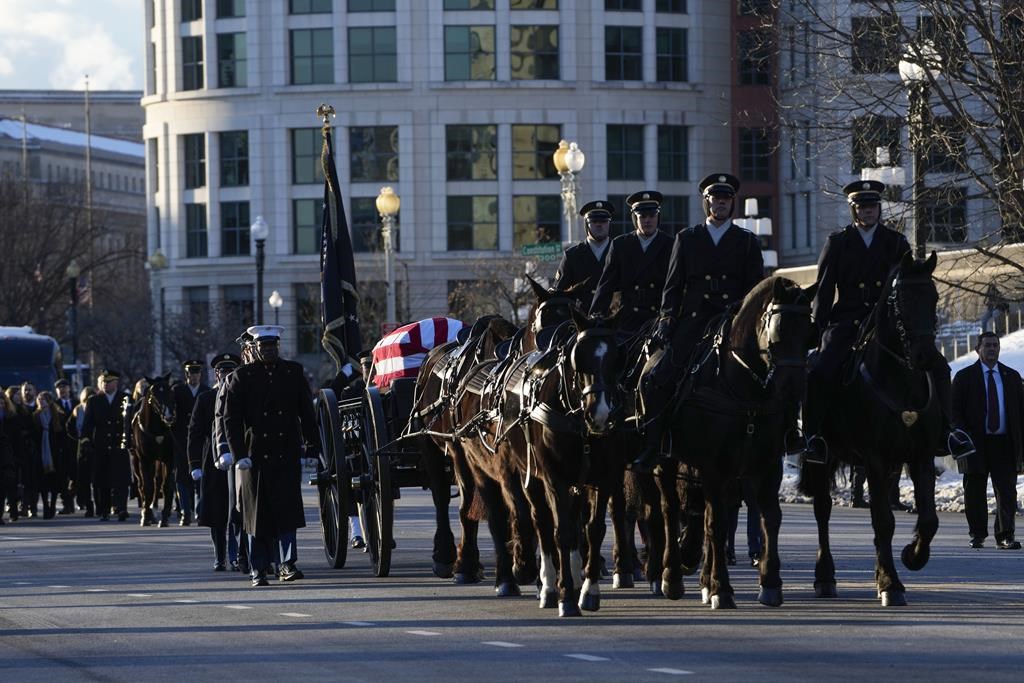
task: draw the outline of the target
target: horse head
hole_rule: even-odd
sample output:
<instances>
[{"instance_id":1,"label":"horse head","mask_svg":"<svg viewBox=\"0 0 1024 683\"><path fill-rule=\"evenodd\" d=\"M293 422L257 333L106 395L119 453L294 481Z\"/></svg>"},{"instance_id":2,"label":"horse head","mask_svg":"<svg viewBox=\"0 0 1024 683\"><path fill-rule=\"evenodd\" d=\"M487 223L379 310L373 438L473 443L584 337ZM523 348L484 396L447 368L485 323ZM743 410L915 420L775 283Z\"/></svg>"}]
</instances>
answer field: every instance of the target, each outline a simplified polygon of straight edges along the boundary
<instances>
[{"instance_id":1,"label":"horse head","mask_svg":"<svg viewBox=\"0 0 1024 683\"><path fill-rule=\"evenodd\" d=\"M575 337L568 346L568 362L571 375L567 398L569 402L579 401L579 405L572 407L581 411L586 432L590 435L606 435L612 431L624 409L619 381L623 368L623 356L618 345L614 329L605 320L589 318L573 308L571 315L577 330Z\"/></svg>"},{"instance_id":2,"label":"horse head","mask_svg":"<svg viewBox=\"0 0 1024 683\"><path fill-rule=\"evenodd\" d=\"M502 317L495 315L488 322L482 334L476 350L474 360L478 363L493 357L497 346L502 342L510 338L516 333L517 329L514 324Z\"/></svg>"},{"instance_id":3,"label":"horse head","mask_svg":"<svg viewBox=\"0 0 1024 683\"><path fill-rule=\"evenodd\" d=\"M146 379L148 386L145 396L145 402L143 408L143 420L147 417L145 413L150 411L150 417L155 414L168 429L173 425L176 419L174 395L170 383L170 372L164 375Z\"/></svg>"},{"instance_id":4,"label":"horse head","mask_svg":"<svg viewBox=\"0 0 1024 683\"><path fill-rule=\"evenodd\" d=\"M577 300L572 294L575 288L562 292L547 290L528 275L526 276L536 297L536 302L530 309L526 333L523 344L524 350L536 350L537 346L537 334L545 329L552 329L565 322L572 320L572 311L577 309Z\"/></svg>"},{"instance_id":5,"label":"horse head","mask_svg":"<svg viewBox=\"0 0 1024 683\"><path fill-rule=\"evenodd\" d=\"M882 349L895 358L905 367L912 370L930 370L937 356L935 348L937 292L932 276L937 262L937 256L934 250L928 259L917 260L908 252L889 274L876 311L876 329Z\"/></svg>"}]
</instances>

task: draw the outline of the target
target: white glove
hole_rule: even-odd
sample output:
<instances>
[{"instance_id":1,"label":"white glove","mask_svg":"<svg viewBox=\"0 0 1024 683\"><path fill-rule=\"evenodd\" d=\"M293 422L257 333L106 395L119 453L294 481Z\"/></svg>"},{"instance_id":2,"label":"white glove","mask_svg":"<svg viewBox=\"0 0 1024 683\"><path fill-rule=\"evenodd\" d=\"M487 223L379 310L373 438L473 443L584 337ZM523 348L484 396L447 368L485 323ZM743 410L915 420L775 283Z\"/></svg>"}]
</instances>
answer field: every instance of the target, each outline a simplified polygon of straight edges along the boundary
<instances>
[{"instance_id":1,"label":"white glove","mask_svg":"<svg viewBox=\"0 0 1024 683\"><path fill-rule=\"evenodd\" d=\"M241 470L249 470L252 466L252 462L250 458L246 457L245 458L239 459L236 464L237 468Z\"/></svg>"},{"instance_id":2,"label":"white glove","mask_svg":"<svg viewBox=\"0 0 1024 683\"><path fill-rule=\"evenodd\" d=\"M220 455L217 461L216 465L218 469L225 470L229 469L232 464L234 463L234 459L230 452L225 452Z\"/></svg>"},{"instance_id":3,"label":"white glove","mask_svg":"<svg viewBox=\"0 0 1024 683\"><path fill-rule=\"evenodd\" d=\"M191 472L191 476L194 481L198 481L202 478L203 474L201 469L193 469Z\"/></svg>"}]
</instances>

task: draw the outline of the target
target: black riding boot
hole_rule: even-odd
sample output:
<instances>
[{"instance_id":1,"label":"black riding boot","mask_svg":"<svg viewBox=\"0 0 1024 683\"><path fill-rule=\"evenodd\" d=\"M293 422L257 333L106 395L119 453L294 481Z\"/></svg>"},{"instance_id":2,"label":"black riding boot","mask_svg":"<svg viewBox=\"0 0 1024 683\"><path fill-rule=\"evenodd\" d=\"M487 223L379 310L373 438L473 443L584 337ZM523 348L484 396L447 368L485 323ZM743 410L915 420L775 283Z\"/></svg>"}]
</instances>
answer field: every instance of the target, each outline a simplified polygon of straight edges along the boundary
<instances>
[{"instance_id":1,"label":"black riding boot","mask_svg":"<svg viewBox=\"0 0 1024 683\"><path fill-rule=\"evenodd\" d=\"M806 446L802 460L802 464L823 465L828 461L828 448L824 438L820 435L821 427L821 410L825 392L812 375L807 382L805 399L802 406L802 423L803 431L806 436Z\"/></svg>"}]
</instances>

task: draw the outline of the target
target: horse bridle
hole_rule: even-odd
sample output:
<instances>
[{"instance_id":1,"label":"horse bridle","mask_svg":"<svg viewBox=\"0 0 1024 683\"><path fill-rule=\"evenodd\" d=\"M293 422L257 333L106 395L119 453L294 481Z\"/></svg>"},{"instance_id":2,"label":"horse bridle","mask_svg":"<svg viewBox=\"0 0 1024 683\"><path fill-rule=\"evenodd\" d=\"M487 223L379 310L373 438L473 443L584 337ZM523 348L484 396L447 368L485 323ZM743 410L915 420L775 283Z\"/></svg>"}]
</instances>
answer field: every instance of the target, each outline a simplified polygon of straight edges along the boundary
<instances>
[{"instance_id":1,"label":"horse bridle","mask_svg":"<svg viewBox=\"0 0 1024 683\"><path fill-rule=\"evenodd\" d=\"M901 278L901 274L897 272L892 281L887 303L892 312L898 337L901 345L902 355L898 354L887 347L880 337L878 340L879 346L902 365L910 370L914 370L913 364L910 358L910 344L913 339L934 335L934 327L907 329L903 318L902 303L902 284L931 284L931 277L915 277Z\"/></svg>"},{"instance_id":2,"label":"horse bridle","mask_svg":"<svg viewBox=\"0 0 1024 683\"><path fill-rule=\"evenodd\" d=\"M778 368L806 368L806 354L798 354L790 356L773 353L772 348L782 341L775 332L771 324L773 317L777 315L795 314L810 317L810 303L801 303L783 304L774 302L762 313L758 336L768 333L768 343L766 348L759 352L765 356L766 371L763 377L738 354L735 349L730 349L730 354L750 375L754 381L760 385L762 389L767 388Z\"/></svg>"},{"instance_id":3,"label":"horse bridle","mask_svg":"<svg viewBox=\"0 0 1024 683\"><path fill-rule=\"evenodd\" d=\"M561 296L554 296L540 303L534 313L533 319L531 327L534 334L538 333L542 328L550 326L551 323L543 324L543 319L542 315L545 309L549 309L559 306L564 306L571 310L576 304L576 300L569 297Z\"/></svg>"},{"instance_id":4,"label":"horse bridle","mask_svg":"<svg viewBox=\"0 0 1024 683\"><path fill-rule=\"evenodd\" d=\"M154 387L150 387L146 394L146 404L153 408L167 428L172 428L176 420L176 415L173 409L170 410L171 416L170 421L164 416L163 403L156 399L153 394L152 389Z\"/></svg>"}]
</instances>

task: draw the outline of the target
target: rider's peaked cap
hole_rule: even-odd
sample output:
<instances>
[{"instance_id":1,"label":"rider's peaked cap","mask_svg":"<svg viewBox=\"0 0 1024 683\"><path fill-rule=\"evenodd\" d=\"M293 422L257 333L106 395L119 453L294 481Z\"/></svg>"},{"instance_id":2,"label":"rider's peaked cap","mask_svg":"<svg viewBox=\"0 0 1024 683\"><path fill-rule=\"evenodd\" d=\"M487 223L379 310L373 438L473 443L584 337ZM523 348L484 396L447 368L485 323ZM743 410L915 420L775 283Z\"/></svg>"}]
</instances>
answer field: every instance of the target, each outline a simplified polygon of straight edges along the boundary
<instances>
[{"instance_id":1,"label":"rider's peaked cap","mask_svg":"<svg viewBox=\"0 0 1024 683\"><path fill-rule=\"evenodd\" d=\"M198 369L202 369L205 364L200 360L192 359L184 361L183 366L186 370Z\"/></svg>"},{"instance_id":2,"label":"rider's peaked cap","mask_svg":"<svg viewBox=\"0 0 1024 683\"><path fill-rule=\"evenodd\" d=\"M235 354L229 353L223 353L217 355L211 360L210 365L213 369L220 369L229 366L237 366L241 364L241 358Z\"/></svg>"},{"instance_id":3,"label":"rider's peaked cap","mask_svg":"<svg viewBox=\"0 0 1024 683\"><path fill-rule=\"evenodd\" d=\"M596 200L586 203L579 211L579 215L594 220L601 220L599 219L609 220L615 213L615 209L613 205L606 200Z\"/></svg>"},{"instance_id":4,"label":"rider's peaked cap","mask_svg":"<svg viewBox=\"0 0 1024 683\"><path fill-rule=\"evenodd\" d=\"M113 370L105 369L100 373L99 378L101 381L105 381L115 379L120 379L120 374Z\"/></svg>"},{"instance_id":5,"label":"rider's peaked cap","mask_svg":"<svg viewBox=\"0 0 1024 683\"><path fill-rule=\"evenodd\" d=\"M662 193L652 190L643 190L632 194L626 198L626 202L631 211L648 208L660 208L663 198Z\"/></svg>"},{"instance_id":6,"label":"rider's peaked cap","mask_svg":"<svg viewBox=\"0 0 1024 683\"><path fill-rule=\"evenodd\" d=\"M886 188L885 184L876 180L858 180L847 184L843 188L843 192L847 197L848 201L851 205L856 204L875 204L880 203L882 194Z\"/></svg>"},{"instance_id":7,"label":"rider's peaked cap","mask_svg":"<svg viewBox=\"0 0 1024 683\"><path fill-rule=\"evenodd\" d=\"M701 180L698 186L701 196L720 195L736 196L741 184L737 177L727 173L712 173Z\"/></svg>"}]
</instances>

